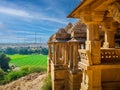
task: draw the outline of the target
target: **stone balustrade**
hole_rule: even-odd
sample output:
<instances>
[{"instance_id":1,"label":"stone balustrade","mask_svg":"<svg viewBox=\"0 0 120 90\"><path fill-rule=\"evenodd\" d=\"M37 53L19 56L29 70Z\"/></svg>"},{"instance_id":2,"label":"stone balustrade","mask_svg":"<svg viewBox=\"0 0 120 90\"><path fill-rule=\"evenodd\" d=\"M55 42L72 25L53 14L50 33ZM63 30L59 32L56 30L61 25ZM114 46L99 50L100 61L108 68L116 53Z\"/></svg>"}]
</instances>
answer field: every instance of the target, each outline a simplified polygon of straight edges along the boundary
<instances>
[{"instance_id":1,"label":"stone balustrade","mask_svg":"<svg viewBox=\"0 0 120 90\"><path fill-rule=\"evenodd\" d=\"M110 49L101 49L101 63L120 63L120 49L108 48Z\"/></svg>"},{"instance_id":2,"label":"stone balustrade","mask_svg":"<svg viewBox=\"0 0 120 90\"><path fill-rule=\"evenodd\" d=\"M92 64L91 59L91 58L89 50L81 49L78 50L80 56L80 60L81 62L86 64L87 65L91 65Z\"/></svg>"},{"instance_id":3,"label":"stone balustrade","mask_svg":"<svg viewBox=\"0 0 120 90\"><path fill-rule=\"evenodd\" d=\"M117 63L115 64L120 63L120 49L116 49L112 48L104 49L102 47L101 52L101 63L104 64L111 63L112 65L112 63L114 64ZM85 64L88 65L92 65L91 55L89 51L90 50L86 50L80 49L78 50L79 52L80 58L80 62Z\"/></svg>"}]
</instances>

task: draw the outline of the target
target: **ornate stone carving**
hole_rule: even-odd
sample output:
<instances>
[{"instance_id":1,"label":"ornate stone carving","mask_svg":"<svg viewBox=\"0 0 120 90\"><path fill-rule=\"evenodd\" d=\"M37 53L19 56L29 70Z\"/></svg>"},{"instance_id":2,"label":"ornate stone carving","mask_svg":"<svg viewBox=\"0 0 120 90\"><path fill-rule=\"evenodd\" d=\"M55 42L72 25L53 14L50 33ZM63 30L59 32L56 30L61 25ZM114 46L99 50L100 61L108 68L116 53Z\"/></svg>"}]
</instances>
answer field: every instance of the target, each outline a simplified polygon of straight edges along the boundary
<instances>
[{"instance_id":1,"label":"ornate stone carving","mask_svg":"<svg viewBox=\"0 0 120 90\"><path fill-rule=\"evenodd\" d=\"M49 39L49 43L51 41L55 42L53 41L60 40L68 40L70 38L70 34L67 33L64 28L60 28L57 33L53 34Z\"/></svg>"},{"instance_id":2,"label":"ornate stone carving","mask_svg":"<svg viewBox=\"0 0 120 90\"><path fill-rule=\"evenodd\" d=\"M81 20L77 20L79 21L71 28L71 37L74 38L86 38L86 29L87 29L86 25L81 22Z\"/></svg>"},{"instance_id":3,"label":"ornate stone carving","mask_svg":"<svg viewBox=\"0 0 120 90\"><path fill-rule=\"evenodd\" d=\"M112 16L114 20L120 23L120 2L116 2L110 5L108 10L110 15Z\"/></svg>"}]
</instances>

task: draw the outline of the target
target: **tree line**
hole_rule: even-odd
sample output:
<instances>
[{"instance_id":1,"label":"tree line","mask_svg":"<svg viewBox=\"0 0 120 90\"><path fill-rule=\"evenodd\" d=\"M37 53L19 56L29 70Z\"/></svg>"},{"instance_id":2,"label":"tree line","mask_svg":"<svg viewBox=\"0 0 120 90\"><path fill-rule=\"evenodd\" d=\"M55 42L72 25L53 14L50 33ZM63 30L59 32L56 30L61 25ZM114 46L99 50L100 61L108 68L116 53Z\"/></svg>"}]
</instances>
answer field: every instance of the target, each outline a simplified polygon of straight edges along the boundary
<instances>
[{"instance_id":1,"label":"tree line","mask_svg":"<svg viewBox=\"0 0 120 90\"><path fill-rule=\"evenodd\" d=\"M47 55L48 53L48 49L47 48L39 47L40 48L36 47L38 48L25 47L14 47L16 48L6 47L8 48L0 49L0 51L1 53L10 54L10 55L15 54L23 54L21 55L30 54L40 54Z\"/></svg>"}]
</instances>

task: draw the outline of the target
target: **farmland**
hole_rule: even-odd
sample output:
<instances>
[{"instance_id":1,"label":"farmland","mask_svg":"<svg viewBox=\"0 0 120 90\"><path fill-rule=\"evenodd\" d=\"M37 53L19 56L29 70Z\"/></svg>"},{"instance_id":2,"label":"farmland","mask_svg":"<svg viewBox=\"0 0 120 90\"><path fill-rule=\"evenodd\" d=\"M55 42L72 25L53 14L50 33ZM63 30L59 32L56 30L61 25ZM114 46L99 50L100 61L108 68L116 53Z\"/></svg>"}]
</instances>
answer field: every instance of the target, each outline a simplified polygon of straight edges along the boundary
<instances>
[{"instance_id":1,"label":"farmland","mask_svg":"<svg viewBox=\"0 0 120 90\"><path fill-rule=\"evenodd\" d=\"M31 54L33 55L23 55L15 54L13 55L8 55L11 59L9 63L18 67L27 66L38 66L46 68L47 66L47 55Z\"/></svg>"},{"instance_id":2,"label":"farmland","mask_svg":"<svg viewBox=\"0 0 120 90\"><path fill-rule=\"evenodd\" d=\"M11 58L11 60L9 62L10 68L8 72L4 72L1 68L0 71L0 85L6 84L11 82L12 81L13 81L19 78L27 75L33 73L37 73L46 72L47 68L47 55L35 54L23 55L17 54L13 54L15 55L8 55L6 56ZM4 56L4 54L1 55Z\"/></svg>"}]
</instances>

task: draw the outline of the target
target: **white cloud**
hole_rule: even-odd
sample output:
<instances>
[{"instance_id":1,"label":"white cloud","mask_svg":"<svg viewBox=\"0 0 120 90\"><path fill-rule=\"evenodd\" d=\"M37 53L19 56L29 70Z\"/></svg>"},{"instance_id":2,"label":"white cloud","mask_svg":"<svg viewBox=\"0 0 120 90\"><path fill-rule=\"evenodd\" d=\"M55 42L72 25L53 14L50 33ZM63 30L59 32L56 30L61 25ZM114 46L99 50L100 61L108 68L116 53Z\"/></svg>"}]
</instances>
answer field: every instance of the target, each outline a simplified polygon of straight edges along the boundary
<instances>
[{"instance_id":1,"label":"white cloud","mask_svg":"<svg viewBox=\"0 0 120 90\"><path fill-rule=\"evenodd\" d=\"M25 34L26 36L30 35L34 36L36 32L36 35L45 35L45 33L38 32L32 31L14 31L14 33L21 34Z\"/></svg>"},{"instance_id":2,"label":"white cloud","mask_svg":"<svg viewBox=\"0 0 120 90\"><path fill-rule=\"evenodd\" d=\"M47 31L55 32L56 30L57 29L53 29L52 27L52 29L44 27L40 27L40 29Z\"/></svg>"},{"instance_id":3,"label":"white cloud","mask_svg":"<svg viewBox=\"0 0 120 90\"><path fill-rule=\"evenodd\" d=\"M15 29L14 33L23 34L33 34L33 32L27 31L20 31L22 30L16 31Z\"/></svg>"},{"instance_id":4,"label":"white cloud","mask_svg":"<svg viewBox=\"0 0 120 90\"><path fill-rule=\"evenodd\" d=\"M65 24L66 26L66 21L64 21L60 19L47 17L42 17L38 19L43 20L50 21L62 24Z\"/></svg>"},{"instance_id":5,"label":"white cloud","mask_svg":"<svg viewBox=\"0 0 120 90\"><path fill-rule=\"evenodd\" d=\"M0 24L0 28L4 28L5 26L1 21Z\"/></svg>"},{"instance_id":6,"label":"white cloud","mask_svg":"<svg viewBox=\"0 0 120 90\"><path fill-rule=\"evenodd\" d=\"M0 7L0 13L6 14L14 16L22 17L26 18L30 18L28 20L31 18L31 19L38 20L43 20L47 21L54 22L62 24L66 24L66 21L60 19L54 18L49 16L49 17L45 15L44 14L43 12L37 13L34 12L33 14L33 12L31 13L27 11L19 9L12 8L4 7Z\"/></svg>"},{"instance_id":7,"label":"white cloud","mask_svg":"<svg viewBox=\"0 0 120 90\"><path fill-rule=\"evenodd\" d=\"M0 7L0 13L12 15L22 17L28 17L28 18L32 17L29 13L23 10L16 9L12 8L2 7Z\"/></svg>"}]
</instances>

